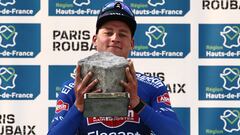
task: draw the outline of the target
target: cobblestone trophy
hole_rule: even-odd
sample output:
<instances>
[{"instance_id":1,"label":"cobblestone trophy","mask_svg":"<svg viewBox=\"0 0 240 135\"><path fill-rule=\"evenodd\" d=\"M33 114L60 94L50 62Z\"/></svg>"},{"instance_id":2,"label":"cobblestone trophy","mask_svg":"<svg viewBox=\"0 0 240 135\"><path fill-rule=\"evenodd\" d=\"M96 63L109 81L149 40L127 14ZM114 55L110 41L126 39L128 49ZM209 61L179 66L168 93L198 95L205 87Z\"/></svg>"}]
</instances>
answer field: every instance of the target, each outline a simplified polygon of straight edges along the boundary
<instances>
[{"instance_id":1,"label":"cobblestone trophy","mask_svg":"<svg viewBox=\"0 0 240 135\"><path fill-rule=\"evenodd\" d=\"M128 63L128 62L125 58L117 56L109 52L99 52L90 56L79 61L78 63L81 67L81 76L84 76L90 71L94 73L92 80L97 79L99 80L98 84L96 85L96 89L100 88L104 92L100 93L86 93L84 96L84 111L83 113L85 117L89 117L106 116L106 117L111 116L127 116L129 97L128 93L123 91L125 90L123 88L120 84L120 80L126 80L125 73L125 68L127 67Z\"/></svg>"}]
</instances>

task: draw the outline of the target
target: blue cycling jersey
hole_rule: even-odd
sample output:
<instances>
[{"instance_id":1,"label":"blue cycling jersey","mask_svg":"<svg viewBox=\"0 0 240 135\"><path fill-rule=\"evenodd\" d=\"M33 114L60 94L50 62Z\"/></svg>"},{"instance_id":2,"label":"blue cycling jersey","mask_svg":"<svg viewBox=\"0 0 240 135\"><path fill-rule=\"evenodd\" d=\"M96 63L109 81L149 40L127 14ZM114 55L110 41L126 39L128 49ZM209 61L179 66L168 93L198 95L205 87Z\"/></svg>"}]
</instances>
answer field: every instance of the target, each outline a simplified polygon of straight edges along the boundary
<instances>
[{"instance_id":1,"label":"blue cycling jersey","mask_svg":"<svg viewBox=\"0 0 240 135\"><path fill-rule=\"evenodd\" d=\"M134 111L129 109L127 117L89 117L85 118L81 112L77 109L74 103L76 98L74 91L74 80L67 81L63 85L62 90L58 97L56 106L55 115L50 126L49 130L48 135L155 135L185 135L184 130L179 122L175 113L172 109L169 96L166 87L159 78L151 77L146 76L140 73L136 73L137 78L138 82L138 94L141 99L147 104L139 114L135 113Z\"/></svg>"}]
</instances>

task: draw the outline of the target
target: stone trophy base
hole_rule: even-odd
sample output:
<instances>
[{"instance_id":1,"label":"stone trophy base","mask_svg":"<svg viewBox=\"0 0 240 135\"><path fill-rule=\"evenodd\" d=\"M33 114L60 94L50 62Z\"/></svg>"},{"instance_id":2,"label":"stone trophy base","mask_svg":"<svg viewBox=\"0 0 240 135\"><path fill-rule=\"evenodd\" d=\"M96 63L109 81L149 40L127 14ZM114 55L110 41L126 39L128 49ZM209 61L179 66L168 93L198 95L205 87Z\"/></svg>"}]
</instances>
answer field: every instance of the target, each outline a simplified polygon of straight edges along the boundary
<instances>
[{"instance_id":1,"label":"stone trophy base","mask_svg":"<svg viewBox=\"0 0 240 135\"><path fill-rule=\"evenodd\" d=\"M84 110L83 115L86 117L102 117L121 116L127 116L128 114L129 96L130 95L126 92L115 92L113 93L86 93L84 96Z\"/></svg>"}]
</instances>

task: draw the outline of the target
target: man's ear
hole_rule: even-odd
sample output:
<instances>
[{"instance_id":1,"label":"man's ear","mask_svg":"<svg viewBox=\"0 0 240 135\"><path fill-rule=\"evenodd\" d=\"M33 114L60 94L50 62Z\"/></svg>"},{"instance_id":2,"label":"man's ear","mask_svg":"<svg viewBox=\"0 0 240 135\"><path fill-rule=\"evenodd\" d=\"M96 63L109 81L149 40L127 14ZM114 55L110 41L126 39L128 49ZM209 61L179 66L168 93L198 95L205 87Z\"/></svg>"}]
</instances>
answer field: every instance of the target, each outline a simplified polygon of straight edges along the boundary
<instances>
[{"instance_id":1,"label":"man's ear","mask_svg":"<svg viewBox=\"0 0 240 135\"><path fill-rule=\"evenodd\" d=\"M135 49L134 48L134 38L132 38L131 43L131 50Z\"/></svg>"},{"instance_id":2,"label":"man's ear","mask_svg":"<svg viewBox=\"0 0 240 135\"><path fill-rule=\"evenodd\" d=\"M92 38L92 43L96 48L96 43L97 37L95 34Z\"/></svg>"}]
</instances>

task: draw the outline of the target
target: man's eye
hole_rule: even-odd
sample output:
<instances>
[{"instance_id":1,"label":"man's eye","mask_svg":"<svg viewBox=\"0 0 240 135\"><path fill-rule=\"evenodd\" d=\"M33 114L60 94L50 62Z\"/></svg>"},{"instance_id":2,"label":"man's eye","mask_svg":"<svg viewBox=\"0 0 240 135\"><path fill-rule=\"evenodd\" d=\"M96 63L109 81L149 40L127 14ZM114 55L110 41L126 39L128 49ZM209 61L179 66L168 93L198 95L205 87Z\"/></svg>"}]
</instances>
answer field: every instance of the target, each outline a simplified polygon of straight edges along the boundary
<instances>
[{"instance_id":1,"label":"man's eye","mask_svg":"<svg viewBox=\"0 0 240 135\"><path fill-rule=\"evenodd\" d=\"M114 33L111 32L105 32L106 35L110 36Z\"/></svg>"}]
</instances>

